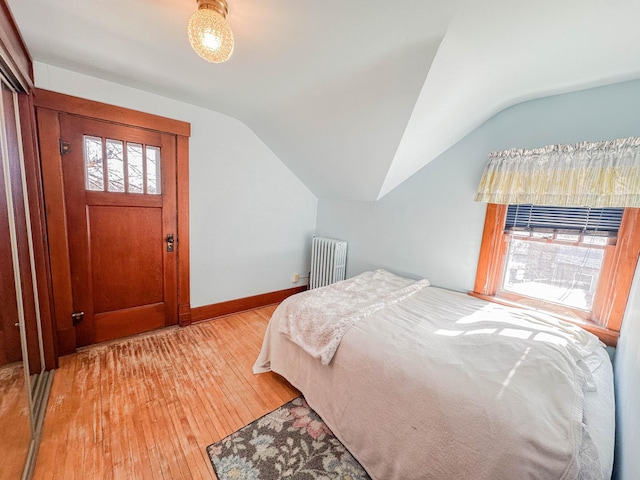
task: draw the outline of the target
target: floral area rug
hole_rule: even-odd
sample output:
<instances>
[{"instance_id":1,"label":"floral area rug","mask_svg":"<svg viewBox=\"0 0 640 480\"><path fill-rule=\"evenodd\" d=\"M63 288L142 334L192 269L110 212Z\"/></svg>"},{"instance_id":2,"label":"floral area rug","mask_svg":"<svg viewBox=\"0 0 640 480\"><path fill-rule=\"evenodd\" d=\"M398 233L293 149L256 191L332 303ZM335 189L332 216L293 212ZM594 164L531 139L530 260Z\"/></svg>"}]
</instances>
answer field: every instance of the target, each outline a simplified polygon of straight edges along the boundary
<instances>
[{"instance_id":1,"label":"floral area rug","mask_svg":"<svg viewBox=\"0 0 640 480\"><path fill-rule=\"evenodd\" d=\"M219 480L273 480L285 478L299 480L327 480L331 479L352 480L371 480L366 472L328 428L320 418L308 405L303 397L299 397L286 404L227 437L207 447L208 454Z\"/></svg>"}]
</instances>

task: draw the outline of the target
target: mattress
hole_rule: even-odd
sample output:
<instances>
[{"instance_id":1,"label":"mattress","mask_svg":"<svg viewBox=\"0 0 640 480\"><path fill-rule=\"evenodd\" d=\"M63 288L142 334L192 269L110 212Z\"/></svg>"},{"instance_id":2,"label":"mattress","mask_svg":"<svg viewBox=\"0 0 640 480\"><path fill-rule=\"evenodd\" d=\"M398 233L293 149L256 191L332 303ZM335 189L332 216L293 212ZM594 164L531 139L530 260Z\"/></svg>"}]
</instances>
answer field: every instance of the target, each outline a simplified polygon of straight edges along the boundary
<instances>
[{"instance_id":1,"label":"mattress","mask_svg":"<svg viewBox=\"0 0 640 480\"><path fill-rule=\"evenodd\" d=\"M613 380L613 371L610 357L604 348L598 348L587 361L595 362L597 366L593 372L593 378L596 389L585 392L584 415L584 422L597 450L603 473L603 478L610 479L612 475L614 456L615 428L615 402Z\"/></svg>"},{"instance_id":2,"label":"mattress","mask_svg":"<svg viewBox=\"0 0 640 480\"><path fill-rule=\"evenodd\" d=\"M349 328L329 365L324 365L280 333L279 326L287 300L276 310L268 326L262 350L254 368L255 373L271 370L281 375L302 392L310 404L375 480L414 478L482 478L495 480L501 478L610 478L613 455L613 394L611 364L604 348L598 345L579 359L592 373L574 399L571 386L564 392L554 387L547 393L545 375L555 375L555 363L540 361L527 369L526 355L504 369L501 378L509 388L496 386L496 393L508 393L523 373L550 368L541 378L526 380L538 386L526 396L519 390L515 402L500 404L502 409L514 411L505 416L477 401L488 382L481 373L455 373L459 358L446 353L446 346L462 325L476 338L473 345L461 350L483 348L488 356L498 356L512 344L500 336L490 335L485 323L472 330L467 329L474 320L470 312L483 308L486 303L459 293L428 286L403 302L384 308L357 322ZM529 437L529 431L552 424L564 416L576 417L565 433L576 446L567 448L566 458L560 456L565 440L541 429L541 438ZM523 342L521 318L515 325L505 327L500 331L517 342ZM539 343L548 351L565 350L548 342L531 342L527 347ZM432 358L447 358L448 365L431 366ZM422 345L406 344L423 335L429 338ZM557 363L567 360L565 351ZM443 379L441 371L452 372ZM552 405L544 407L548 397Z\"/></svg>"}]
</instances>

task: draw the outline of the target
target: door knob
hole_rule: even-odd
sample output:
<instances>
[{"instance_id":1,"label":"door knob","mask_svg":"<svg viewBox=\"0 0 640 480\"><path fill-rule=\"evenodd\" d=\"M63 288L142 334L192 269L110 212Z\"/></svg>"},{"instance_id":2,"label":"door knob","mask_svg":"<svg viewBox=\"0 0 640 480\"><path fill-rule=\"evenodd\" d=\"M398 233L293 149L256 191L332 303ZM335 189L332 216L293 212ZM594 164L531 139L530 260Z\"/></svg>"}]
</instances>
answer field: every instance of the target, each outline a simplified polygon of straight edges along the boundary
<instances>
[{"instance_id":1,"label":"door knob","mask_svg":"<svg viewBox=\"0 0 640 480\"><path fill-rule=\"evenodd\" d=\"M167 252L173 252L174 250L174 234L168 234L166 238L167 248Z\"/></svg>"},{"instance_id":2,"label":"door knob","mask_svg":"<svg viewBox=\"0 0 640 480\"><path fill-rule=\"evenodd\" d=\"M74 326L81 322L84 318L84 314L86 314L82 311L80 312L74 312L71 314L72 320L72 322Z\"/></svg>"}]
</instances>

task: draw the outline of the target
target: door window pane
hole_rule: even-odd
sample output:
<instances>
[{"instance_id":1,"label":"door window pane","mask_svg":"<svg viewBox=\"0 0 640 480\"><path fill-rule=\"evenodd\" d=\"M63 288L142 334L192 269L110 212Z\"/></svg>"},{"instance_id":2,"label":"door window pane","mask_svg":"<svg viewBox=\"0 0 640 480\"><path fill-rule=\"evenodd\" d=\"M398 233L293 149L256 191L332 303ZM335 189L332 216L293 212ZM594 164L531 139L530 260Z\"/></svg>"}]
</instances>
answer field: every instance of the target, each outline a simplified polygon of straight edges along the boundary
<instances>
[{"instance_id":1,"label":"door window pane","mask_svg":"<svg viewBox=\"0 0 640 480\"><path fill-rule=\"evenodd\" d=\"M161 194L161 157L160 148L155 146L147 146L137 143L126 142L126 152L124 141L112 139L106 139L85 135L84 142L86 190L142 194L146 193L157 195ZM106 151L106 168L102 159ZM107 182L105 187L105 169Z\"/></svg>"},{"instance_id":2,"label":"door window pane","mask_svg":"<svg viewBox=\"0 0 640 480\"><path fill-rule=\"evenodd\" d=\"M143 193L143 181L144 177L143 173L143 148L141 144L127 143L127 157L128 179L128 193Z\"/></svg>"},{"instance_id":3,"label":"door window pane","mask_svg":"<svg viewBox=\"0 0 640 480\"><path fill-rule=\"evenodd\" d=\"M146 156L147 164L146 179L147 193L152 194L161 194L161 183L160 160L160 147L148 146L146 148Z\"/></svg>"},{"instance_id":4,"label":"door window pane","mask_svg":"<svg viewBox=\"0 0 640 480\"><path fill-rule=\"evenodd\" d=\"M107 163L108 177L108 191L115 192L125 192L124 177L124 168L123 147L123 143L117 140L107 139L106 142Z\"/></svg>"},{"instance_id":5,"label":"door window pane","mask_svg":"<svg viewBox=\"0 0 640 480\"><path fill-rule=\"evenodd\" d=\"M86 189L96 191L104 191L104 181L103 158L102 139L98 137L84 136L84 151L85 167Z\"/></svg>"}]
</instances>

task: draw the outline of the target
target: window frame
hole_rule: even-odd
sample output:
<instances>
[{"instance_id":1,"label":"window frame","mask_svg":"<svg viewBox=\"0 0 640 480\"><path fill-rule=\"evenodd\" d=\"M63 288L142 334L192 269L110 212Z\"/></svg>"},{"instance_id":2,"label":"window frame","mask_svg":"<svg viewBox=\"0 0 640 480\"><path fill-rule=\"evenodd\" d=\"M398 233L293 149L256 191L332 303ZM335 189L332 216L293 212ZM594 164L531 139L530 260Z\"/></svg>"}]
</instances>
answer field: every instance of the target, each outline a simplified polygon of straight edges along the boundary
<instances>
[{"instance_id":1,"label":"window frame","mask_svg":"<svg viewBox=\"0 0 640 480\"><path fill-rule=\"evenodd\" d=\"M615 346L622 322L640 250L640 208L625 208L617 239L616 245L607 246L591 314L587 314L583 311L562 306L542 300L536 300L515 294L499 291L506 257L508 241L504 228L508 204L487 204L483 233L474 288L470 295L496 302L526 308L546 311L565 320L568 320L598 335L606 344ZM526 298L526 304L521 303Z\"/></svg>"}]
</instances>

